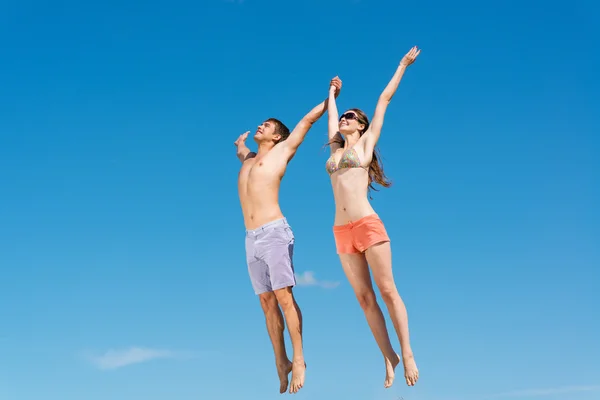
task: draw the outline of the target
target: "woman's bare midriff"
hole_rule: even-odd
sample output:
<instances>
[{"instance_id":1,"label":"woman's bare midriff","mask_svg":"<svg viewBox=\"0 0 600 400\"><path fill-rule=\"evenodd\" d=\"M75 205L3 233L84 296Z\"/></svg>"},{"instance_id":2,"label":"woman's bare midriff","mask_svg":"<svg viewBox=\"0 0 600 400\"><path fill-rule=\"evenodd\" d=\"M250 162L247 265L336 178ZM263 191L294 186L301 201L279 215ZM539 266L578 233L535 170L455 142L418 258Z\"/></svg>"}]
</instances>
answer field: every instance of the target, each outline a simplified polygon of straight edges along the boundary
<instances>
[{"instance_id":1,"label":"woman's bare midriff","mask_svg":"<svg viewBox=\"0 0 600 400\"><path fill-rule=\"evenodd\" d=\"M375 212L368 199L368 171L363 168L351 168L347 169L342 169L335 172L331 175L332 186L335 200L336 208L334 225L342 225L356 221Z\"/></svg>"}]
</instances>

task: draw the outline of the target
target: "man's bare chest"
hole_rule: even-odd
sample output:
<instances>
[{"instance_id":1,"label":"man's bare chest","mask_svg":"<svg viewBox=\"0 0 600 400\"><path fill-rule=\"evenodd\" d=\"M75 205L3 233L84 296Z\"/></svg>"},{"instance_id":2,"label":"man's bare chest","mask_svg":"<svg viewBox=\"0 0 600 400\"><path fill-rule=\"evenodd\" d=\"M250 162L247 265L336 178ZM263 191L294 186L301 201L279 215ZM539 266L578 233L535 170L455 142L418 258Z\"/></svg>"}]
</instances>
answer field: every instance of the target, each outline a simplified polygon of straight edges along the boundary
<instances>
[{"instance_id":1,"label":"man's bare chest","mask_svg":"<svg viewBox=\"0 0 600 400\"><path fill-rule=\"evenodd\" d=\"M260 160L256 160L243 165L240 171L239 178L240 185L250 186L254 186L277 181L281 179L282 172L278 166L266 161Z\"/></svg>"}]
</instances>

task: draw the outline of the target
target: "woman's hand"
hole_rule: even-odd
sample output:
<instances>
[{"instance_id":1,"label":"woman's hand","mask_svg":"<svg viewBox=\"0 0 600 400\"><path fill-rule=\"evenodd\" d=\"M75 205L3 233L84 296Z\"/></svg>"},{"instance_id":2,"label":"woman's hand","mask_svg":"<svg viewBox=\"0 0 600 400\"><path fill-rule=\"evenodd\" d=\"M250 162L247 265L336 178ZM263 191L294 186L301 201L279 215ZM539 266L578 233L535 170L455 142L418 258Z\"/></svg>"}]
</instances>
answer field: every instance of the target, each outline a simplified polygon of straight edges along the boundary
<instances>
[{"instance_id":1,"label":"woman's hand","mask_svg":"<svg viewBox=\"0 0 600 400\"><path fill-rule=\"evenodd\" d=\"M330 81L328 102L327 106L328 110L328 135L330 142L338 131L338 112L336 103L336 99L340 92L342 86L342 82L337 75ZM334 152L334 146L330 146L331 151Z\"/></svg>"},{"instance_id":2,"label":"woman's hand","mask_svg":"<svg viewBox=\"0 0 600 400\"><path fill-rule=\"evenodd\" d=\"M416 48L418 46L414 46L402 59L400 63L400 65L406 67L410 65L415 61L421 50Z\"/></svg>"},{"instance_id":3,"label":"woman's hand","mask_svg":"<svg viewBox=\"0 0 600 400\"><path fill-rule=\"evenodd\" d=\"M338 76L335 76L330 82L330 87L329 89L331 94L333 92L335 98L337 98L341 90L342 84L342 82Z\"/></svg>"}]
</instances>

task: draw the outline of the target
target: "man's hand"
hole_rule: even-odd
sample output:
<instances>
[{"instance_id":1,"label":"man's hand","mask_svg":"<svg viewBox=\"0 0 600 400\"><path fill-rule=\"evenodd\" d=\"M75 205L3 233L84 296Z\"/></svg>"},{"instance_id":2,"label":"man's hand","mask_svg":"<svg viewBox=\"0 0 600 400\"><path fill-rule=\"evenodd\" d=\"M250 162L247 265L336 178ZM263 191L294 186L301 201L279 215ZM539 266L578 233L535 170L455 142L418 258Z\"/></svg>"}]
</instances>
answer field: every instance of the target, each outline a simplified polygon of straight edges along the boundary
<instances>
[{"instance_id":1,"label":"man's hand","mask_svg":"<svg viewBox=\"0 0 600 400\"><path fill-rule=\"evenodd\" d=\"M400 65L406 67L410 65L415 61L421 50L419 48L417 51L417 46L414 46L402 59L400 63Z\"/></svg>"},{"instance_id":2,"label":"man's hand","mask_svg":"<svg viewBox=\"0 0 600 400\"><path fill-rule=\"evenodd\" d=\"M238 147L241 145L245 145L245 141L250 131L247 131L238 137L236 141L234 143L235 146Z\"/></svg>"},{"instance_id":3,"label":"man's hand","mask_svg":"<svg viewBox=\"0 0 600 400\"><path fill-rule=\"evenodd\" d=\"M341 79L337 76L330 81L330 94L333 90L335 98L337 98L338 97L341 90L342 84L342 83Z\"/></svg>"},{"instance_id":4,"label":"man's hand","mask_svg":"<svg viewBox=\"0 0 600 400\"><path fill-rule=\"evenodd\" d=\"M291 159L304 139L307 133L315 122L328 110L328 103L332 94L336 97L338 96L343 82L336 75L330 82L330 86L329 97L315 107L307 114L301 120L292 131L289 136L283 143L283 147L287 149L288 159Z\"/></svg>"},{"instance_id":5,"label":"man's hand","mask_svg":"<svg viewBox=\"0 0 600 400\"><path fill-rule=\"evenodd\" d=\"M253 156L256 154L251 152L245 144L245 140L250 132L249 130L238 137L234 144L236 146L237 150L237 156L242 163L248 158Z\"/></svg>"}]
</instances>

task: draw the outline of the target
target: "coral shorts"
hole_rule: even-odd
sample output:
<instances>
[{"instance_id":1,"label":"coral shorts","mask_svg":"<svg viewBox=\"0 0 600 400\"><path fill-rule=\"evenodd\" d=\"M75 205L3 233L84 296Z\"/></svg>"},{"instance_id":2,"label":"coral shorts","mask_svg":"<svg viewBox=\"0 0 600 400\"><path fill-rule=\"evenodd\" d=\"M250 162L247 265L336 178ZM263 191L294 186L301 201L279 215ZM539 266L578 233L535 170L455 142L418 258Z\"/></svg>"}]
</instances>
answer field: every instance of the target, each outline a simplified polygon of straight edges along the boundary
<instances>
[{"instance_id":1,"label":"coral shorts","mask_svg":"<svg viewBox=\"0 0 600 400\"><path fill-rule=\"evenodd\" d=\"M358 253L362 253L372 246L376 244L390 241L386 230L383 223L377 214L371 214L356 221L343 225L339 225L333 226L333 229L337 253L339 254Z\"/></svg>"}]
</instances>

